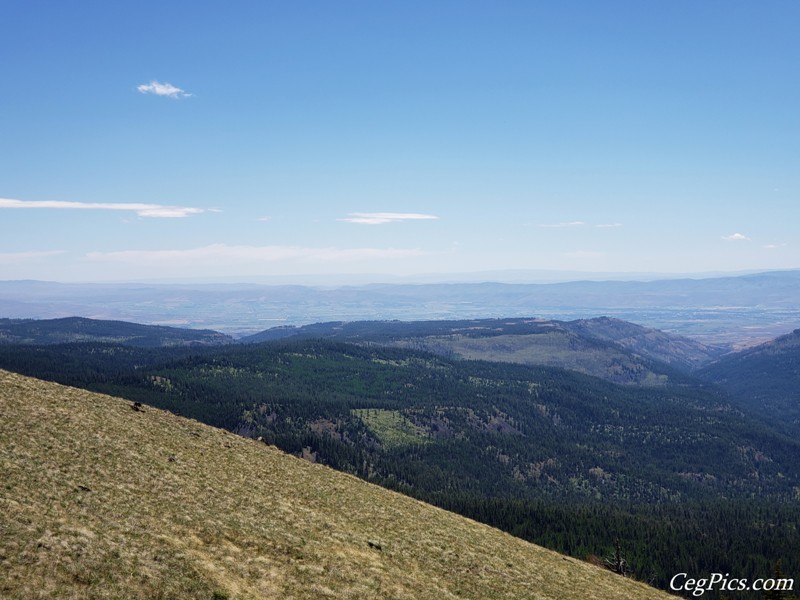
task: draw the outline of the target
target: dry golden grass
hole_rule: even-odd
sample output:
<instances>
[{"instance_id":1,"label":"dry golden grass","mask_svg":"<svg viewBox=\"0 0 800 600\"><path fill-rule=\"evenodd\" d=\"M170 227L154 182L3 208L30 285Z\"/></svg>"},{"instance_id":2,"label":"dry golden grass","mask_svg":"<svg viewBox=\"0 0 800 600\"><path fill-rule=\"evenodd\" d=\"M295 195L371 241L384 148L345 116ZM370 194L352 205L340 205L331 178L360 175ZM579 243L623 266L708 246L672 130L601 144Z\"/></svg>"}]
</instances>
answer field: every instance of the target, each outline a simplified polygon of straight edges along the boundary
<instances>
[{"instance_id":1,"label":"dry golden grass","mask_svg":"<svg viewBox=\"0 0 800 600\"><path fill-rule=\"evenodd\" d=\"M582 562L562 556L471 521L323 467L288 456L269 446L154 409L133 410L130 402L44 382L0 371L0 598L136 599L409 598L663 599L670 596Z\"/></svg>"}]
</instances>

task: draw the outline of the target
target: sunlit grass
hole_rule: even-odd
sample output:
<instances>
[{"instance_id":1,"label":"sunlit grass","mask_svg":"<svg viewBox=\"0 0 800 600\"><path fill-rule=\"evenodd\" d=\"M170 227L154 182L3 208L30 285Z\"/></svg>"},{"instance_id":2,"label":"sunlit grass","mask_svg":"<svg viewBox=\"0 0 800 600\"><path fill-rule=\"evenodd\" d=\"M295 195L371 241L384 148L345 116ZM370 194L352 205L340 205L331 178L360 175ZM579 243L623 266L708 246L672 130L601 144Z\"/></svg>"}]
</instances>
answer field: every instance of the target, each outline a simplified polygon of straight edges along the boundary
<instances>
[{"instance_id":1,"label":"sunlit grass","mask_svg":"<svg viewBox=\"0 0 800 600\"><path fill-rule=\"evenodd\" d=\"M406 446L428 443L429 439L425 429L416 425L398 411L394 410L372 409L355 409L351 412L363 421L380 442L384 449L389 450Z\"/></svg>"}]
</instances>

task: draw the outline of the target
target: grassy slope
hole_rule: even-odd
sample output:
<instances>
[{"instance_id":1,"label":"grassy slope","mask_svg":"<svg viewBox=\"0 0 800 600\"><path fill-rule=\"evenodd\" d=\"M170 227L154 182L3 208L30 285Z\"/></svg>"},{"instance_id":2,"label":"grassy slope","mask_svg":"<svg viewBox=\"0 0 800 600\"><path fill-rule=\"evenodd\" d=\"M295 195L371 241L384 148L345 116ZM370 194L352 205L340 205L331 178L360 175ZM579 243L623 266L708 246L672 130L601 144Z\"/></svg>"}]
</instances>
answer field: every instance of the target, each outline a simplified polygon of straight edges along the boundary
<instances>
[{"instance_id":1,"label":"grassy slope","mask_svg":"<svg viewBox=\"0 0 800 600\"><path fill-rule=\"evenodd\" d=\"M668 598L663 593L582 562L570 559L468 520L328 469L283 454L272 447L154 409L135 411L129 402L0 371L0 596L4 598L318 598Z\"/></svg>"}]
</instances>

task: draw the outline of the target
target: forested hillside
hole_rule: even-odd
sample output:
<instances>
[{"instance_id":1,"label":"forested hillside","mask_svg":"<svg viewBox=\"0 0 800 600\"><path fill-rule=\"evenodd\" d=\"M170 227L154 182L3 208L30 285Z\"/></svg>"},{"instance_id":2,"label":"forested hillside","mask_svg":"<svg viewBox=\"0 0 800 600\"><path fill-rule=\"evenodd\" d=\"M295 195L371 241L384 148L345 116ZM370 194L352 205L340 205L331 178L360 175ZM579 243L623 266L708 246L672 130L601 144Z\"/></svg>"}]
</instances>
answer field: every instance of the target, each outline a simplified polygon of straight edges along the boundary
<instances>
[{"instance_id":1,"label":"forested hillside","mask_svg":"<svg viewBox=\"0 0 800 600\"><path fill-rule=\"evenodd\" d=\"M0 344L54 344L76 342L105 342L147 347L168 346L195 346L218 345L233 342L231 337L212 330L197 330L115 321L69 317L57 319L0 319Z\"/></svg>"},{"instance_id":2,"label":"forested hillside","mask_svg":"<svg viewBox=\"0 0 800 600\"><path fill-rule=\"evenodd\" d=\"M297 327L278 327L241 339L250 343L289 338L296 339L321 338L352 342L390 345L428 351L444 356L566 368L620 383L658 385L679 371L687 372L708 363L723 353L727 348L706 345L682 336L673 335L620 320L605 317L567 322L532 318L482 319L450 321L371 321L323 323Z\"/></svg>"},{"instance_id":3,"label":"forested hillside","mask_svg":"<svg viewBox=\"0 0 800 600\"><path fill-rule=\"evenodd\" d=\"M704 379L714 382L729 391L733 402L751 411L762 415L764 419L798 439L800 435L800 329L751 349L724 357L697 374Z\"/></svg>"},{"instance_id":4,"label":"forested hillside","mask_svg":"<svg viewBox=\"0 0 800 600\"><path fill-rule=\"evenodd\" d=\"M664 587L677 568L703 573L723 569L754 576L768 574L775 559L794 569L800 553L797 500L800 496L800 444L748 419L720 393L688 381L651 387L623 386L561 369L451 359L407 349L315 340L301 340L211 349L147 349L95 344L0 347L0 366L144 402L269 442L287 451L465 514L580 558L608 555L620 537L634 572Z\"/></svg>"},{"instance_id":5,"label":"forested hillside","mask_svg":"<svg viewBox=\"0 0 800 600\"><path fill-rule=\"evenodd\" d=\"M594 566L550 552L490 528L336 472L289 456L263 444L147 407L134 407L128 402L0 371L0 463L4 477L0 495L0 597L19 600L46 598L92 599L257 600L296 598L536 598L543 600L598 598L613 600L668 598L666 594Z\"/></svg>"}]
</instances>

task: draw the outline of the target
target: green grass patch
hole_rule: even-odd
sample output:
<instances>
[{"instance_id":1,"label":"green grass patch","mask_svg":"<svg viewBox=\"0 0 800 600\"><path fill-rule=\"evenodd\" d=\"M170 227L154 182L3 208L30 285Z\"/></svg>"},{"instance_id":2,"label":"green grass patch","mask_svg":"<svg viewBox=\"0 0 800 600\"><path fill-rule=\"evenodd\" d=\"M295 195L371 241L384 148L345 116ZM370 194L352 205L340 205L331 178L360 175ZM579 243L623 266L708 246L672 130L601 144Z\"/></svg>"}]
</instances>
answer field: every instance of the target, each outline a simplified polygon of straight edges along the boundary
<instances>
[{"instance_id":1,"label":"green grass patch","mask_svg":"<svg viewBox=\"0 0 800 600\"><path fill-rule=\"evenodd\" d=\"M414 424L399 411L378 409L353 409L352 414L361 419L364 423L377 438L386 450L396 449L410 445L427 444L430 440L425 429Z\"/></svg>"}]
</instances>

